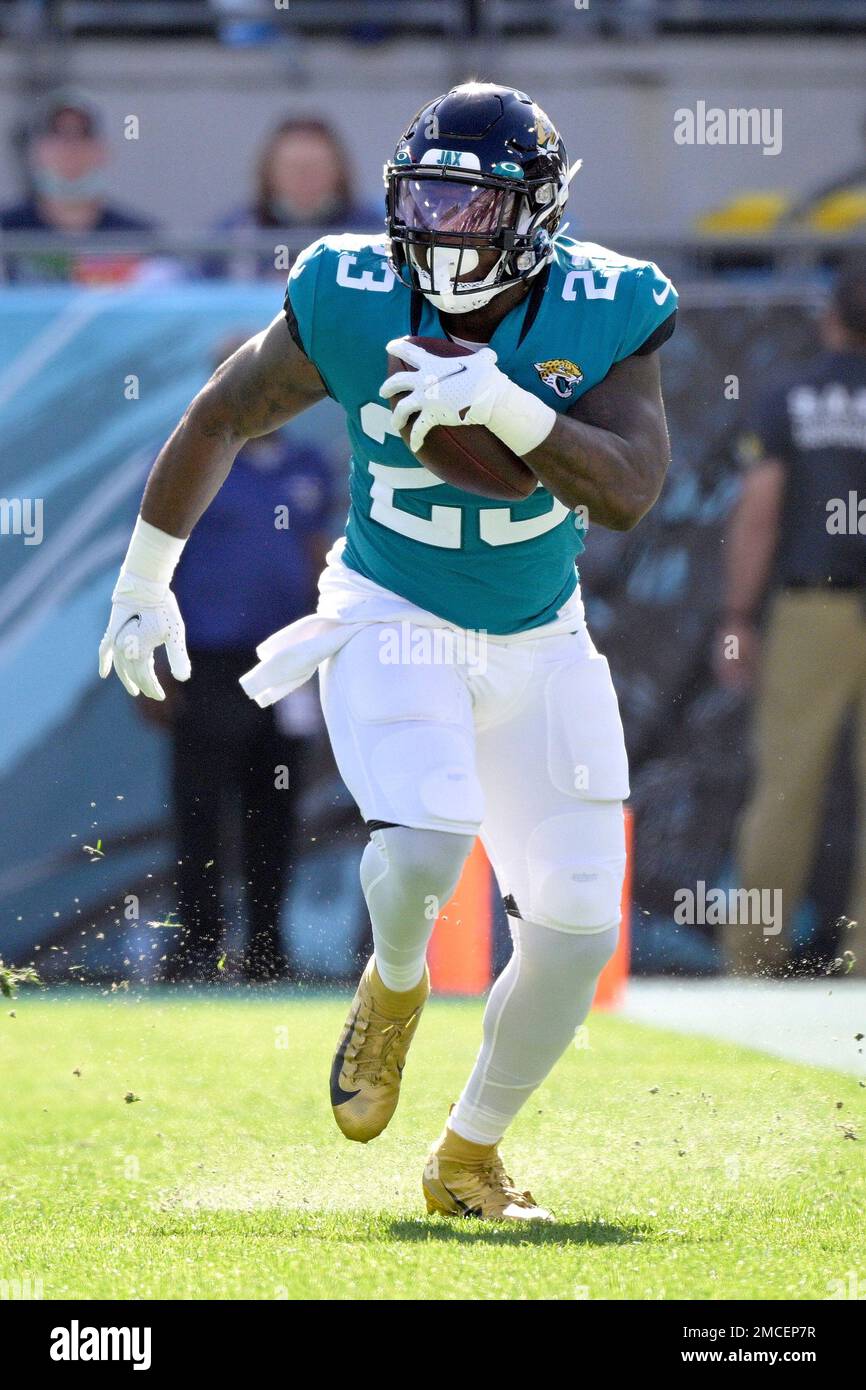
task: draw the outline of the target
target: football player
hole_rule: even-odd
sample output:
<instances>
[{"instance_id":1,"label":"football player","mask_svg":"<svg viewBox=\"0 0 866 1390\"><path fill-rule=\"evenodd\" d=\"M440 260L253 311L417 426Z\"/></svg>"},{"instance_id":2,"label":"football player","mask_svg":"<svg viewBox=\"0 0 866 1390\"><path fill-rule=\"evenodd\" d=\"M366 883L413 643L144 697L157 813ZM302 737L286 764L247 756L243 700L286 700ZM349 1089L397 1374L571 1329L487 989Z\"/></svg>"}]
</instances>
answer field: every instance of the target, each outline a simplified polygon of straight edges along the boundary
<instances>
[{"instance_id":1,"label":"football player","mask_svg":"<svg viewBox=\"0 0 866 1390\"><path fill-rule=\"evenodd\" d=\"M587 633L575 566L588 520L621 531L635 526L659 494L669 459L657 350L674 329L676 293L657 266L567 238L559 228L572 176L562 139L544 112L519 90L473 81L425 105L411 121L385 169L388 236L326 236L300 254L290 274L283 312L222 365L192 403L153 466L99 653L103 677L113 668L130 694L164 698L154 670L153 651L164 642L174 676L189 676L182 620L169 585L186 537L218 489L244 441L273 430L329 394L344 407L352 446L349 520L322 573L318 611L265 641L242 685L264 707L319 670L323 708L338 767L371 832L360 867L376 947L358 986L333 1062L330 1097L336 1122L347 1138L366 1143L386 1128L397 1106L404 1064L429 992L426 949L438 908L449 899L477 835L487 848L509 916L515 950L486 1001L481 1046L473 1070L427 1160L422 1184L429 1211L488 1219L546 1220L550 1214L507 1175L497 1148L508 1126L572 1040L617 938L625 857L622 803L629 786L622 727L608 667ZM539 480L535 492L516 504L490 500L443 483L414 457L432 426L480 423L526 461ZM394 632L453 639L430 647L437 659L394 661ZM411 336L451 338L471 354L443 359L403 340ZM409 365L386 380L388 352ZM399 435L411 421L411 448Z\"/></svg>"}]
</instances>

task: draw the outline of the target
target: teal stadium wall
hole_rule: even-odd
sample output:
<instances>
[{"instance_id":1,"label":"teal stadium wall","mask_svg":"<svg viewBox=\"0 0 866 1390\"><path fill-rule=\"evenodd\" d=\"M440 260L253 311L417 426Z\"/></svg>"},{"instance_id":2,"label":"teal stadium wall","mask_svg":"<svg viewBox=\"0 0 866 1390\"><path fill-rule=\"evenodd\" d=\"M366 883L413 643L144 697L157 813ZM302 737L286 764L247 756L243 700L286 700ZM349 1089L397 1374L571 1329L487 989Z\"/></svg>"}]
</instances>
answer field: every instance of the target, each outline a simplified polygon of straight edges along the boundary
<instances>
[{"instance_id":1,"label":"teal stadium wall","mask_svg":"<svg viewBox=\"0 0 866 1390\"><path fill-rule=\"evenodd\" d=\"M73 945L76 920L87 930L96 912L128 892L142 892L168 868L165 739L144 722L116 683L97 680L97 650L108 612L111 589L137 512L144 479L153 456L208 373L215 346L229 335L258 331L281 309L280 286L210 284L100 291L60 288L0 291L0 498L43 499L44 537L39 545L25 545L22 535L0 535L0 956L17 962L60 939ZM292 428L326 447L345 464L345 439L338 409L328 401ZM134 372L139 380L139 399L125 398L126 377ZM83 847L100 839L105 853L97 866Z\"/></svg>"}]
</instances>

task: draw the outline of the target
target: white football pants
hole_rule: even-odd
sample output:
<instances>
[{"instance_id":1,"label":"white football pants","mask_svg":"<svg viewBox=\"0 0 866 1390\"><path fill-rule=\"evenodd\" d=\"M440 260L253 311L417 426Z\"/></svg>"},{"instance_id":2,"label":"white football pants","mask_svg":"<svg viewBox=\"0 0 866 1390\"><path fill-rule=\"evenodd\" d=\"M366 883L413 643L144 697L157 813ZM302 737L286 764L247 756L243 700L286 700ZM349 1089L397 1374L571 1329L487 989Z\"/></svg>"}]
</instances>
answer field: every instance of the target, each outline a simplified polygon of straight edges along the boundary
<instances>
[{"instance_id":1,"label":"white football pants","mask_svg":"<svg viewBox=\"0 0 866 1390\"><path fill-rule=\"evenodd\" d=\"M362 865L362 880L373 924L377 966L386 986L406 990L418 982L438 906L444 906L476 834L482 838L511 917L516 950L488 1000L481 1053L450 1123L477 1143L493 1143L557 1060L588 1010L598 975L615 946L625 859L622 801L628 794L627 760L618 708L606 660L596 652L581 619L572 631L504 639L412 624L409 603L405 622L365 626L320 667L322 705L338 767L365 820L374 824Z\"/></svg>"}]
</instances>

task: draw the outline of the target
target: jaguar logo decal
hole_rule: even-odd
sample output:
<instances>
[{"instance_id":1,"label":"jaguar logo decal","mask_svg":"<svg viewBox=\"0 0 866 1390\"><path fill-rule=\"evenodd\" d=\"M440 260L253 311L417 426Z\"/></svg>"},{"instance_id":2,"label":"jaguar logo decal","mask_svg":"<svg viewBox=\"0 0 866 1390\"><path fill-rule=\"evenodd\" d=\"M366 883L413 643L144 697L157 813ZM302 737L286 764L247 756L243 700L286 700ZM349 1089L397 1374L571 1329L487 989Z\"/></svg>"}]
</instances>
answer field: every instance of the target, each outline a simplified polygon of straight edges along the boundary
<instances>
[{"instance_id":1,"label":"jaguar logo decal","mask_svg":"<svg viewBox=\"0 0 866 1390\"><path fill-rule=\"evenodd\" d=\"M576 386L582 382L584 375L580 366L567 359L551 359L540 362L533 364L542 382L562 398L568 398L572 396Z\"/></svg>"}]
</instances>

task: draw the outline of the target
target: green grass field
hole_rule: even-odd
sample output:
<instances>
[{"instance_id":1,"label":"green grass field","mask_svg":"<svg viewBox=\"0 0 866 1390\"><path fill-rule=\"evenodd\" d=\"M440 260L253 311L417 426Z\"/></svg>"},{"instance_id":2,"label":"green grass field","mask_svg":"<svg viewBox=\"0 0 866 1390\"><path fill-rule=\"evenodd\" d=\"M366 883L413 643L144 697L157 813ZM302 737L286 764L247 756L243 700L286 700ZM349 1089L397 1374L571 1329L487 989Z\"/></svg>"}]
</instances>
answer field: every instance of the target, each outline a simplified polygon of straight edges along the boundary
<instances>
[{"instance_id":1,"label":"green grass field","mask_svg":"<svg viewBox=\"0 0 866 1390\"><path fill-rule=\"evenodd\" d=\"M528 1230L426 1217L419 1189L425 1155L475 1056L481 1009L477 1003L433 1002L409 1060L400 1109L386 1134L367 1147L347 1144L330 1119L327 1083L330 1055L347 1003L337 996L51 995L28 989L0 1009L0 1280L41 1279L44 1298L781 1299L827 1298L833 1280L864 1274L863 1090L856 1081L728 1046L674 1036L598 1015L516 1123L502 1147L510 1172L557 1214L557 1224Z\"/></svg>"}]
</instances>

